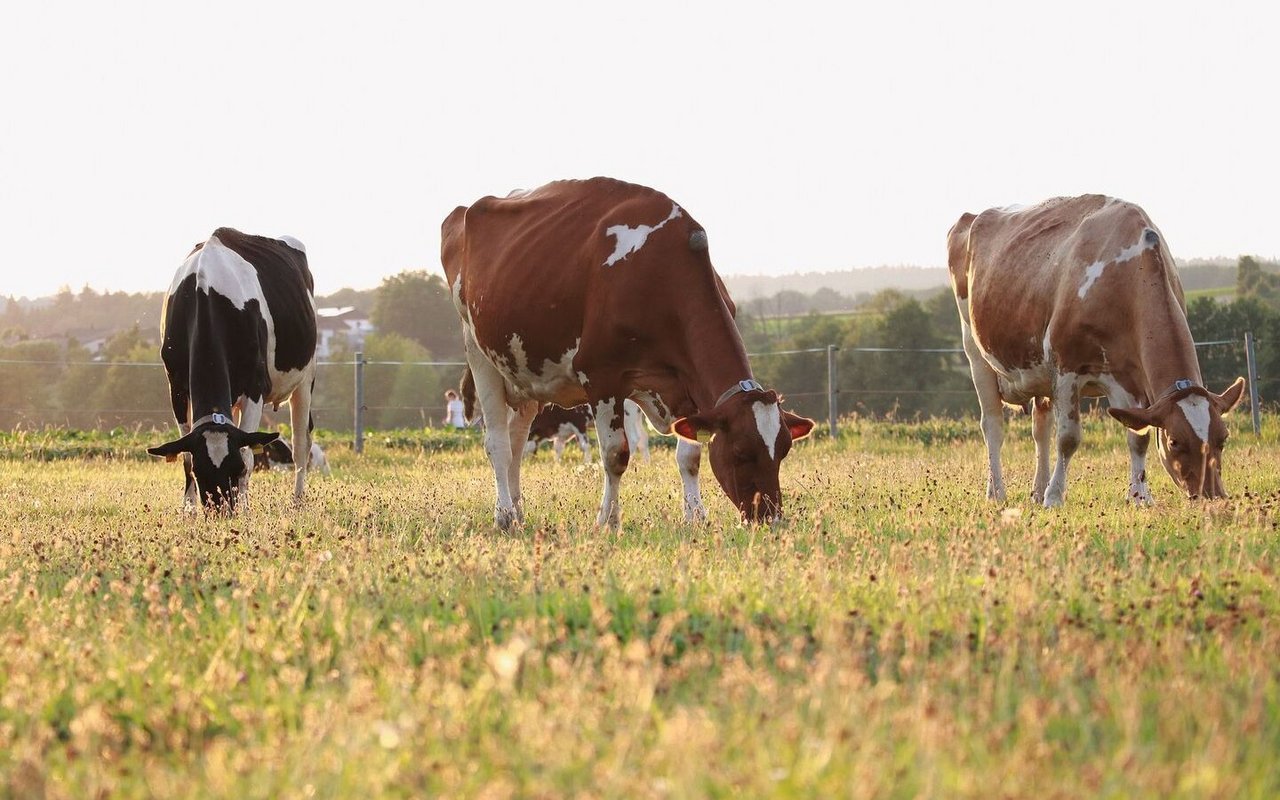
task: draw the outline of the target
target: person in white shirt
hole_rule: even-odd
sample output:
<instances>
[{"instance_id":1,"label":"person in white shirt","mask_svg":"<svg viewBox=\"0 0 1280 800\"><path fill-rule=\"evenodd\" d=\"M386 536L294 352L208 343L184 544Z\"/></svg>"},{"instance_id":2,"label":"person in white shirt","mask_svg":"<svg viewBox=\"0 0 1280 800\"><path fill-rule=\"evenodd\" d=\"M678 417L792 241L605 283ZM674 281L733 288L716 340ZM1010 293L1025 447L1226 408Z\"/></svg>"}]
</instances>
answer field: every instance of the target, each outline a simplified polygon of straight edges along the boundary
<instances>
[{"instance_id":1,"label":"person in white shirt","mask_svg":"<svg viewBox=\"0 0 1280 800\"><path fill-rule=\"evenodd\" d=\"M464 413L464 403L459 397L456 391L450 389L445 392L446 404L446 415L443 421L446 427L459 428L466 428L467 424Z\"/></svg>"}]
</instances>

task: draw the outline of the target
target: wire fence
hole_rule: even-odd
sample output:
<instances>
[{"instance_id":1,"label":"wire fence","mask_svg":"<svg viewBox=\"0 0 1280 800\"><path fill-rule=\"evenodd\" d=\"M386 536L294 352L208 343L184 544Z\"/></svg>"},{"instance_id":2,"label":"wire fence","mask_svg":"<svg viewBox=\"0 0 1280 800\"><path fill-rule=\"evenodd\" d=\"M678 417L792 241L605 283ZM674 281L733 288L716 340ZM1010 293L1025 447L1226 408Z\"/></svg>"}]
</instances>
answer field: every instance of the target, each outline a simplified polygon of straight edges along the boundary
<instances>
[{"instance_id":1,"label":"wire fence","mask_svg":"<svg viewBox=\"0 0 1280 800\"><path fill-rule=\"evenodd\" d=\"M845 347L831 346L765 351L748 353L756 377L785 396L789 409L824 421L835 434L841 415L915 416L976 414L978 407L961 347ZM0 430L63 427L75 429L133 428L167 430L174 424L163 366L159 361L76 361L0 358ZM442 427L446 390L457 386L466 362L451 360L408 361L365 358L358 353L353 359L318 361L312 412L317 427L351 433L357 444L366 429ZM1261 401L1254 338L1249 333L1243 338L1197 342L1206 383L1219 389L1240 374L1248 375L1256 430ZM268 407L263 414L266 427L288 421L288 410Z\"/></svg>"}]
</instances>

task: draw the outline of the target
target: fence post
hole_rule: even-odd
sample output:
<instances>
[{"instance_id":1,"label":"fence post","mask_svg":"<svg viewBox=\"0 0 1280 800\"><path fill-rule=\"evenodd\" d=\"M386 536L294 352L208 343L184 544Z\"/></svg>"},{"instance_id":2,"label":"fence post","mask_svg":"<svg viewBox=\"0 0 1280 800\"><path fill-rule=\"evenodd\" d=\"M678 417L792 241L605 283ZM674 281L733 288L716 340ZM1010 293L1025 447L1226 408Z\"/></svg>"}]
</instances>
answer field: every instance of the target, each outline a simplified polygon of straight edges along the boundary
<instances>
[{"instance_id":1,"label":"fence post","mask_svg":"<svg viewBox=\"0 0 1280 800\"><path fill-rule=\"evenodd\" d=\"M833 439L837 438L837 419L838 415L837 394L838 390L837 375L836 371L837 367L836 356L837 346L828 344L827 349L827 364L829 425L830 435Z\"/></svg>"},{"instance_id":2,"label":"fence post","mask_svg":"<svg viewBox=\"0 0 1280 800\"><path fill-rule=\"evenodd\" d=\"M363 453L364 399L364 372L365 360L362 351L357 351L354 356L354 452L358 454Z\"/></svg>"},{"instance_id":3,"label":"fence post","mask_svg":"<svg viewBox=\"0 0 1280 800\"><path fill-rule=\"evenodd\" d=\"M1247 378L1249 391L1253 430L1256 436L1260 434L1260 399L1258 389L1258 376L1254 337L1251 331L1245 333L1246 358L1247 364Z\"/></svg>"}]
</instances>

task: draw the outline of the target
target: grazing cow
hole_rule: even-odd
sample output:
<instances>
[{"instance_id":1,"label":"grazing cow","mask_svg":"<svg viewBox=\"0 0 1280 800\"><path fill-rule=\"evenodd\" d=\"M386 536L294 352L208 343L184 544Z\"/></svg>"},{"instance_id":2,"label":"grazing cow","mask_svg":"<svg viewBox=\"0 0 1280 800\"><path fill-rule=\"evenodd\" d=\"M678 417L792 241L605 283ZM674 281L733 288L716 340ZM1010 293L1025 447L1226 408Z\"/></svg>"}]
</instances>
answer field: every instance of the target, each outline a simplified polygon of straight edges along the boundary
<instances>
[{"instance_id":1,"label":"grazing cow","mask_svg":"<svg viewBox=\"0 0 1280 800\"><path fill-rule=\"evenodd\" d=\"M276 432L257 432L264 404L289 402L293 452L311 451L311 401L317 337L312 277L302 243L290 237L274 239L245 234L230 228L218 228L207 241L196 246L176 273L163 305L161 356L169 379L172 407L182 436L147 452L172 460L182 455L186 480L184 504L234 511L246 496L253 460L252 451L279 437ZM295 501L302 498L307 466L306 459L295 465Z\"/></svg>"},{"instance_id":2,"label":"grazing cow","mask_svg":"<svg viewBox=\"0 0 1280 800\"><path fill-rule=\"evenodd\" d=\"M1080 396L1107 396L1111 415L1127 426L1131 463L1129 498L1137 504L1150 504L1145 464L1150 428L1156 428L1159 457L1177 486L1191 497L1222 498L1221 455L1227 431L1221 416L1237 404L1245 384L1240 378L1219 395L1204 387L1187 319L1182 287L1169 248L1147 214L1137 205L1098 195L1054 199L1029 208L1005 208L963 215L948 235L949 266L960 315L963 341L981 408L981 423L989 458L988 498L1005 499L999 452L1003 436L1001 402L1031 406L1037 462L1031 498L1050 507L1064 503L1068 464L1080 441L1079 406ZM1057 463L1049 477L1050 413L1057 426Z\"/></svg>"},{"instance_id":3,"label":"grazing cow","mask_svg":"<svg viewBox=\"0 0 1280 800\"><path fill-rule=\"evenodd\" d=\"M548 404L537 413L531 424L526 452L534 453L541 441L552 440L555 461L559 463L565 444L570 440L576 440L583 453L583 464L591 464L591 450L586 433L592 422L590 406L585 404L567 409L554 404Z\"/></svg>"},{"instance_id":4,"label":"grazing cow","mask_svg":"<svg viewBox=\"0 0 1280 800\"><path fill-rule=\"evenodd\" d=\"M442 262L463 327L468 361L486 422L486 450L496 473L496 523L504 529L521 518L520 452L540 403L553 402L567 408L587 401L593 408L604 468L604 490L597 524L620 525L618 486L631 454L623 428L623 400L634 399L658 430L680 435L677 457L685 483L686 517L704 516L696 480L701 451L697 437L710 437L710 460L716 479L747 521L771 519L781 512L778 470L793 441L808 434L814 422L781 410L777 395L754 380L733 319L732 305L710 261L706 232L683 209L659 191L606 178L581 181L561 181L503 198L487 197L451 213L442 225Z\"/></svg>"},{"instance_id":5,"label":"grazing cow","mask_svg":"<svg viewBox=\"0 0 1280 800\"><path fill-rule=\"evenodd\" d=\"M264 446L261 452L254 455L254 471L264 471L270 469L284 469L292 467L295 463L292 450L283 439L275 439ZM311 445L308 471L318 471L326 477L331 476L331 470L325 454L319 444L313 441Z\"/></svg>"}]
</instances>

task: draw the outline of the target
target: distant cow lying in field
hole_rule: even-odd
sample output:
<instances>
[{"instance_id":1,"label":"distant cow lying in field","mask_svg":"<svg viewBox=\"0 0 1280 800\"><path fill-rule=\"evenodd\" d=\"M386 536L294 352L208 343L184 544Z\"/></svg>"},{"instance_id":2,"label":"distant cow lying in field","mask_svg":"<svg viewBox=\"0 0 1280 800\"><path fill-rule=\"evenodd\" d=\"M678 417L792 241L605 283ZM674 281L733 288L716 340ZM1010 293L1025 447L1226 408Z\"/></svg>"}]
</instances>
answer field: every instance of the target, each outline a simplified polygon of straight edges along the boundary
<instances>
[{"instance_id":1,"label":"distant cow lying in field","mask_svg":"<svg viewBox=\"0 0 1280 800\"><path fill-rule=\"evenodd\" d=\"M1127 426L1131 461L1129 498L1140 505L1151 502L1145 465L1150 429L1156 429L1159 456L1176 485L1190 497L1225 498L1221 477L1221 457L1228 430L1221 417L1238 403L1245 385L1242 377L1219 395L1203 386L1178 273L1166 243L1146 213L1136 205L1099 195L1052 199L1030 208L1004 208L963 215L948 235L949 265L961 321L962 337L979 400L989 463L988 498L1005 499L999 452L1003 436L1001 402L1031 406L1037 462L1031 498L1048 506L1060 506L1065 500L1068 464L1080 441L1079 404L1081 396L1107 396L1110 414ZM1050 476L1051 412L1057 424L1058 461Z\"/></svg>"},{"instance_id":2,"label":"distant cow lying in field","mask_svg":"<svg viewBox=\"0 0 1280 800\"><path fill-rule=\"evenodd\" d=\"M555 461L560 462L565 444L571 440L576 440L583 453L583 464L591 464L591 448L586 433L593 421L589 406L585 404L567 409L554 404L547 404L534 418L530 428L526 454L533 454L541 442L549 440L552 442Z\"/></svg>"},{"instance_id":3,"label":"distant cow lying in field","mask_svg":"<svg viewBox=\"0 0 1280 800\"><path fill-rule=\"evenodd\" d=\"M282 439L277 439L266 444L260 452L254 454L254 471L263 471L271 469L281 470L293 467L295 462L292 451L288 444ZM318 471L326 477L331 476L331 470L325 454L318 443L312 442L308 471Z\"/></svg>"},{"instance_id":4,"label":"distant cow lying in field","mask_svg":"<svg viewBox=\"0 0 1280 800\"><path fill-rule=\"evenodd\" d=\"M311 400L317 336L312 278L303 245L293 238L269 239L219 227L207 241L196 246L176 273L163 304L161 356L169 379L172 408L180 430L181 438L147 450L170 461L182 456L186 480L184 505L234 511L245 501L253 460L252 451L278 438L277 432L258 432L264 405L289 402L293 452L311 451ZM308 465L305 460L295 466L295 501L301 500Z\"/></svg>"}]
</instances>

